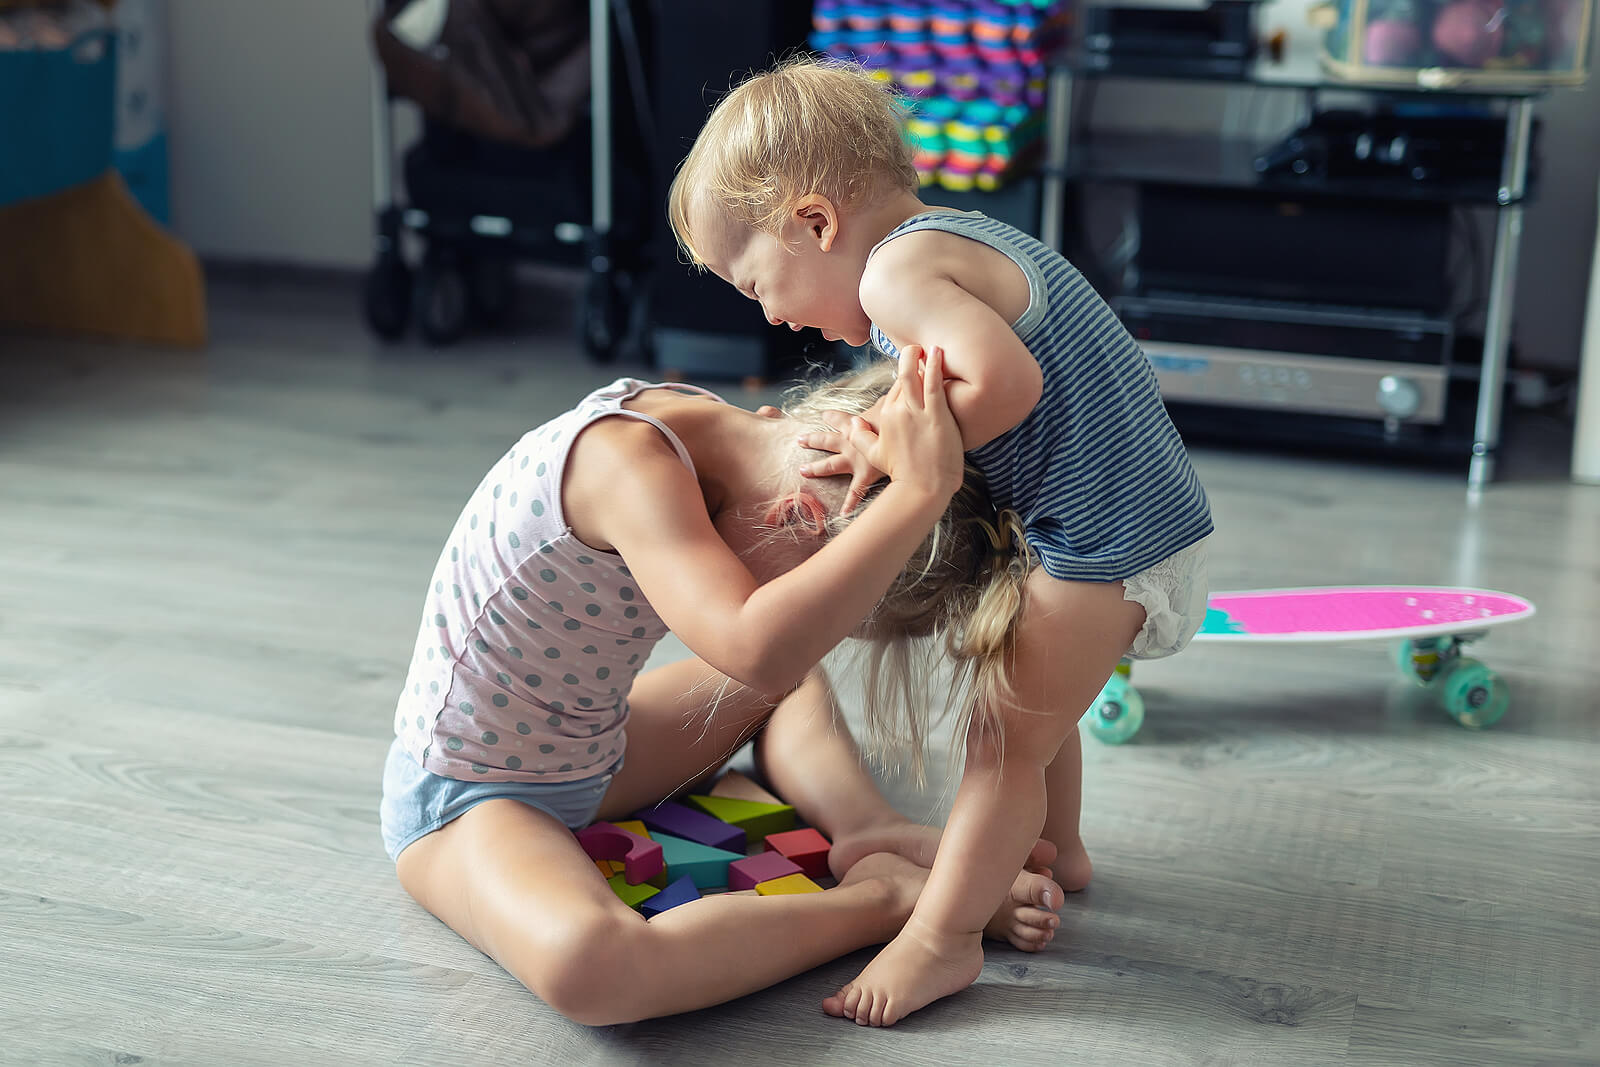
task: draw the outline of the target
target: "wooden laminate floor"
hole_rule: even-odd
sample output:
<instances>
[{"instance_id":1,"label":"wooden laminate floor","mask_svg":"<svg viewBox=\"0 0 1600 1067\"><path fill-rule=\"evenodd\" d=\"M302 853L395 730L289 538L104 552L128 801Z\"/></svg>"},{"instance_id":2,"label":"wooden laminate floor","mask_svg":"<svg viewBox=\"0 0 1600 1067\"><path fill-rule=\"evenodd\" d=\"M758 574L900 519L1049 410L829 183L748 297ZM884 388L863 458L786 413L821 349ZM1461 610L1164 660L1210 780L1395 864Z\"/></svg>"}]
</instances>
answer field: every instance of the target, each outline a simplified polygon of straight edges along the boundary
<instances>
[{"instance_id":1,"label":"wooden laminate floor","mask_svg":"<svg viewBox=\"0 0 1600 1067\"><path fill-rule=\"evenodd\" d=\"M1600 490L1567 485L1560 429L1537 421L1515 438L1505 480L1472 505L1457 472L1197 449L1216 515L1214 588L1349 582L1466 583L1517 590L1540 603L1535 621L1495 632L1480 651L1514 686L1515 706L1497 728L1476 734L1455 726L1394 677L1385 650L1371 645L1262 649L1209 645L1140 669L1150 717L1132 745L1086 744L1085 833L1098 867L1093 887L1069 900L1057 945L1037 957L995 947L976 986L883 1033L824 1018L817 1003L869 957L859 953L720 1009L597 1031L566 1022L412 903L396 883L377 836L378 777L426 575L464 495L511 439L598 384L644 368L585 364L569 339L568 289L557 281L530 296L527 333L443 351L380 348L364 333L348 290L221 284L212 289L214 344L204 356L0 335L0 966L0 1063L734 1063L1417 1064L1600 1063ZM910 814L939 817L942 788L890 790Z\"/></svg>"}]
</instances>

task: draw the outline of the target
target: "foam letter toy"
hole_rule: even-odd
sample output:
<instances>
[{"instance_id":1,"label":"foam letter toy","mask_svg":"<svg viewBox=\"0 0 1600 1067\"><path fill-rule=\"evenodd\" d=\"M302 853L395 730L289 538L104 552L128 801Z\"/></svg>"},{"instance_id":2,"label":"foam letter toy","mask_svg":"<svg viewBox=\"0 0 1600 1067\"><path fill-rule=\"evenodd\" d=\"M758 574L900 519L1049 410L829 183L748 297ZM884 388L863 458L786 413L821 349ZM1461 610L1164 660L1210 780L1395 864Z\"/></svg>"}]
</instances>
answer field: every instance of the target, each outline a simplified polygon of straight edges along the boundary
<instances>
[{"instance_id":1,"label":"foam letter toy","mask_svg":"<svg viewBox=\"0 0 1600 1067\"><path fill-rule=\"evenodd\" d=\"M829 843L816 829L807 828L767 835L765 848L781 853L795 863L810 877L825 877L829 875L828 861Z\"/></svg>"},{"instance_id":2,"label":"foam letter toy","mask_svg":"<svg viewBox=\"0 0 1600 1067\"><path fill-rule=\"evenodd\" d=\"M727 876L729 890L739 890L755 888L761 883L793 874L803 873L800 867L778 852L768 851L734 861L729 866Z\"/></svg>"},{"instance_id":3,"label":"foam letter toy","mask_svg":"<svg viewBox=\"0 0 1600 1067\"><path fill-rule=\"evenodd\" d=\"M793 829L795 824L795 809L786 804L772 804L712 795L692 795L687 798L688 803L717 819L743 829L749 841L758 841L768 835Z\"/></svg>"},{"instance_id":4,"label":"foam letter toy","mask_svg":"<svg viewBox=\"0 0 1600 1067\"><path fill-rule=\"evenodd\" d=\"M644 823L651 830L694 841L713 847L743 853L746 847L746 835L742 829L735 827L678 803L669 801L636 813L635 817Z\"/></svg>"},{"instance_id":5,"label":"foam letter toy","mask_svg":"<svg viewBox=\"0 0 1600 1067\"><path fill-rule=\"evenodd\" d=\"M711 791L711 796L726 797L776 805L783 802L750 778L736 771L728 771L714 786Z\"/></svg>"},{"instance_id":6,"label":"foam letter toy","mask_svg":"<svg viewBox=\"0 0 1600 1067\"><path fill-rule=\"evenodd\" d=\"M579 844L593 860L622 860L627 883L633 885L647 882L663 871L662 849L659 844L631 833L607 822L598 822L576 833Z\"/></svg>"},{"instance_id":7,"label":"foam letter toy","mask_svg":"<svg viewBox=\"0 0 1600 1067\"><path fill-rule=\"evenodd\" d=\"M608 879L608 883L615 894L628 906L636 909L645 901L658 894L661 890L646 884L628 884L625 874L618 874Z\"/></svg>"},{"instance_id":8,"label":"foam letter toy","mask_svg":"<svg viewBox=\"0 0 1600 1067\"><path fill-rule=\"evenodd\" d=\"M715 848L662 833L656 839L663 851L663 857L671 878L690 877L697 887L705 889L727 885L729 864L743 858L743 854Z\"/></svg>"},{"instance_id":9,"label":"foam letter toy","mask_svg":"<svg viewBox=\"0 0 1600 1067\"><path fill-rule=\"evenodd\" d=\"M674 881L658 893L642 902L638 908L646 918L650 918L672 908L702 898L690 877L684 876Z\"/></svg>"},{"instance_id":10,"label":"foam letter toy","mask_svg":"<svg viewBox=\"0 0 1600 1067\"><path fill-rule=\"evenodd\" d=\"M801 873L795 873L780 878L759 883L755 888L758 895L783 895L822 892L822 888Z\"/></svg>"}]
</instances>

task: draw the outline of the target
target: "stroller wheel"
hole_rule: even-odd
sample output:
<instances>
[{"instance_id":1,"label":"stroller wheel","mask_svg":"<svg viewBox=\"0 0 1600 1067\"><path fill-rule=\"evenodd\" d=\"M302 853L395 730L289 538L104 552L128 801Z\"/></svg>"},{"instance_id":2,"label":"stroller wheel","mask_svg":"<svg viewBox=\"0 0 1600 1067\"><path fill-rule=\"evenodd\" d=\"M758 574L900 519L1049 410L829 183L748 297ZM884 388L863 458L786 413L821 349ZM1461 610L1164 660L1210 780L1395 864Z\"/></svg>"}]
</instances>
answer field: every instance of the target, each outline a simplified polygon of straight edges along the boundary
<instances>
[{"instance_id":1,"label":"stroller wheel","mask_svg":"<svg viewBox=\"0 0 1600 1067\"><path fill-rule=\"evenodd\" d=\"M468 288L463 272L451 259L430 253L416 276L414 303L419 329L426 340L438 346L457 341L465 332L469 314Z\"/></svg>"},{"instance_id":2,"label":"stroller wheel","mask_svg":"<svg viewBox=\"0 0 1600 1067\"><path fill-rule=\"evenodd\" d=\"M516 293L516 282L513 262L504 256L480 256L472 262L470 270L470 297L472 314L479 323L491 327L500 326L507 320L514 305Z\"/></svg>"},{"instance_id":3,"label":"stroller wheel","mask_svg":"<svg viewBox=\"0 0 1600 1067\"><path fill-rule=\"evenodd\" d=\"M580 340L587 354L597 362L611 362L628 328L628 303L619 289L618 277L612 273L593 272L588 278L579 322Z\"/></svg>"},{"instance_id":4,"label":"stroller wheel","mask_svg":"<svg viewBox=\"0 0 1600 1067\"><path fill-rule=\"evenodd\" d=\"M412 289L411 271L398 255L387 254L380 256L369 270L364 281L363 295L364 313L369 325L383 340L395 340L404 333L409 318Z\"/></svg>"}]
</instances>

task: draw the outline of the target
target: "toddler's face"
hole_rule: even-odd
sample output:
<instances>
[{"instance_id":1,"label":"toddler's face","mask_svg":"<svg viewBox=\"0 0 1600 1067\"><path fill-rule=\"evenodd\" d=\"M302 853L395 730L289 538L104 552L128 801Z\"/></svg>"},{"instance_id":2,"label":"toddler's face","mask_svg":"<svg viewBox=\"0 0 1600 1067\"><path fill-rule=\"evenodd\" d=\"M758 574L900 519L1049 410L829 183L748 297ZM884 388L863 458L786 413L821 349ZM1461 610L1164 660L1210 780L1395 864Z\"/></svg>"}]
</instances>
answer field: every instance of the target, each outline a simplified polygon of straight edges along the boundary
<instances>
[{"instance_id":1,"label":"toddler's face","mask_svg":"<svg viewBox=\"0 0 1600 1067\"><path fill-rule=\"evenodd\" d=\"M860 346L869 340L870 322L859 304L860 268L842 251L824 251L800 219L791 220L777 237L735 223L718 213L696 232L708 234L700 255L709 270L761 305L766 321L796 330L809 326L818 328L828 340L841 340Z\"/></svg>"}]
</instances>

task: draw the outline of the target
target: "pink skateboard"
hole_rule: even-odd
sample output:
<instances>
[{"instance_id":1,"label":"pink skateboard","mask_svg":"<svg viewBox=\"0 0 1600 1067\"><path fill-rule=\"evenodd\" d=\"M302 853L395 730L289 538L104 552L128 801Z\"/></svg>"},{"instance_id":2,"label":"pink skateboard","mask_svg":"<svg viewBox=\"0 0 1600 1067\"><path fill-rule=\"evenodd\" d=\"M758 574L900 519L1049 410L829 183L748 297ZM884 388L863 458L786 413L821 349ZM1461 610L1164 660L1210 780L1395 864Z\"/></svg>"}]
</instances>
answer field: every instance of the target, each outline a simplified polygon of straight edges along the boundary
<instances>
[{"instance_id":1,"label":"pink skateboard","mask_svg":"<svg viewBox=\"0 0 1600 1067\"><path fill-rule=\"evenodd\" d=\"M1484 728L1496 722L1507 709L1510 695L1503 680L1479 661L1460 655L1463 647L1492 627L1531 617L1536 609L1531 602L1511 594L1466 587L1324 587L1215 593L1210 596L1206 618L1194 641L1228 642L1320 643L1374 639L1400 639L1396 659L1403 673L1436 691L1442 707L1458 722L1470 728ZM1086 716L1092 734L1109 743L1120 743L1134 736L1143 720L1143 700L1131 684L1131 663L1124 659Z\"/></svg>"}]
</instances>

